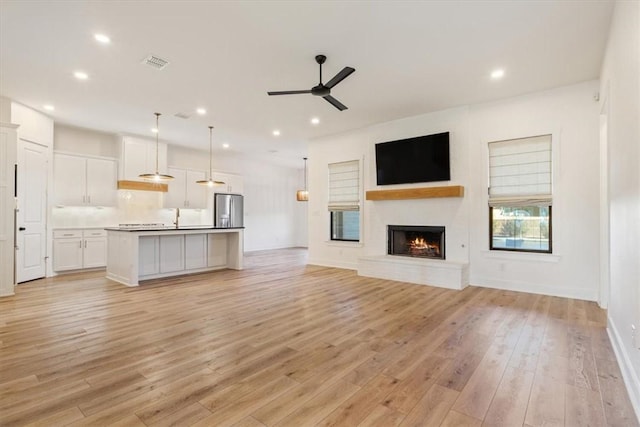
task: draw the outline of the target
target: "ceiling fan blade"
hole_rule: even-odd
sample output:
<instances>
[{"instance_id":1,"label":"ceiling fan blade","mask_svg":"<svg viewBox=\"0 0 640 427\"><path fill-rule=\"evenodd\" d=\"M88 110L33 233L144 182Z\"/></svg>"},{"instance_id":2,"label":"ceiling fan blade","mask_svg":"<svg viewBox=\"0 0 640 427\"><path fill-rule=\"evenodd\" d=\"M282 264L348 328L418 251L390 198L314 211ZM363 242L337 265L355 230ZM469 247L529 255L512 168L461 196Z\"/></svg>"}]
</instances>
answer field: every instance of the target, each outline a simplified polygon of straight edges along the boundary
<instances>
[{"instance_id":1,"label":"ceiling fan blade","mask_svg":"<svg viewBox=\"0 0 640 427\"><path fill-rule=\"evenodd\" d=\"M355 69L351 67L345 67L328 82L324 85L330 89L339 83L355 71Z\"/></svg>"},{"instance_id":2,"label":"ceiling fan blade","mask_svg":"<svg viewBox=\"0 0 640 427\"><path fill-rule=\"evenodd\" d=\"M328 95L323 98L334 106L341 111L345 110L348 108L346 106L330 95Z\"/></svg>"},{"instance_id":3,"label":"ceiling fan blade","mask_svg":"<svg viewBox=\"0 0 640 427\"><path fill-rule=\"evenodd\" d=\"M268 95L283 95L302 94L307 94L311 93L311 90L298 90L296 91L282 91L268 92Z\"/></svg>"}]
</instances>

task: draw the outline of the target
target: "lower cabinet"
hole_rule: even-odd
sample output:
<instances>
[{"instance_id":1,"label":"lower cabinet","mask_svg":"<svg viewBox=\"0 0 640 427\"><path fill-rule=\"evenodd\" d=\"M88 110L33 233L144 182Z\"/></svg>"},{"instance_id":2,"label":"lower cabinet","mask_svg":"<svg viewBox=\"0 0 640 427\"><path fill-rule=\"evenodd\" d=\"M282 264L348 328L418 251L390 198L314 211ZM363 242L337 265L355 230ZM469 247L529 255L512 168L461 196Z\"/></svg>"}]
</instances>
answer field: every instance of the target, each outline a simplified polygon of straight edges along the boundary
<instances>
[{"instance_id":1,"label":"lower cabinet","mask_svg":"<svg viewBox=\"0 0 640 427\"><path fill-rule=\"evenodd\" d=\"M160 273L160 265L159 261L160 257L160 248L159 244L160 240L160 236L141 236L139 239L139 255L138 259L139 263L139 275L142 276L154 275Z\"/></svg>"},{"instance_id":2,"label":"lower cabinet","mask_svg":"<svg viewBox=\"0 0 640 427\"><path fill-rule=\"evenodd\" d=\"M160 236L160 273L166 273L180 271L185 269L184 235L171 235L169 236Z\"/></svg>"},{"instance_id":3,"label":"lower cabinet","mask_svg":"<svg viewBox=\"0 0 640 427\"><path fill-rule=\"evenodd\" d=\"M204 268L207 267L207 234L192 234L190 235L185 235L185 270Z\"/></svg>"},{"instance_id":4,"label":"lower cabinet","mask_svg":"<svg viewBox=\"0 0 640 427\"><path fill-rule=\"evenodd\" d=\"M107 244L106 230L86 229L77 229L75 230L54 230L53 237L53 267L54 271L61 271L74 270L86 268L96 268L106 266Z\"/></svg>"},{"instance_id":5,"label":"lower cabinet","mask_svg":"<svg viewBox=\"0 0 640 427\"><path fill-rule=\"evenodd\" d=\"M138 273L140 278L162 277L170 273L183 271L187 273L191 271L200 271L217 267L223 267L227 266L228 234L206 234L188 234L156 236L139 236L139 258Z\"/></svg>"},{"instance_id":6,"label":"lower cabinet","mask_svg":"<svg viewBox=\"0 0 640 427\"><path fill-rule=\"evenodd\" d=\"M228 234L208 234L207 250L208 248L207 265L208 267L212 267L227 266L227 244Z\"/></svg>"}]
</instances>

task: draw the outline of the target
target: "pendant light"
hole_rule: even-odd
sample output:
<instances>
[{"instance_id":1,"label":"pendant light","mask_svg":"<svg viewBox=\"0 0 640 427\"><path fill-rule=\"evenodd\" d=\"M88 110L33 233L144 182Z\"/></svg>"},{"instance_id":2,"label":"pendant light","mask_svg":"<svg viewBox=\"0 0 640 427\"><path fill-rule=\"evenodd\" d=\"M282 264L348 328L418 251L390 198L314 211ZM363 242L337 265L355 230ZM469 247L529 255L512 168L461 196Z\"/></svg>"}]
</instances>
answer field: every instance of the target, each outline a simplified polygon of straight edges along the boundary
<instances>
[{"instance_id":1,"label":"pendant light","mask_svg":"<svg viewBox=\"0 0 640 427\"><path fill-rule=\"evenodd\" d=\"M159 158L159 128L158 126L160 113L154 113L156 117L156 154L155 173L150 173L140 174L139 177L148 180L157 182L162 181L169 181L174 179L174 177L170 175L164 174L160 174L158 170Z\"/></svg>"},{"instance_id":2,"label":"pendant light","mask_svg":"<svg viewBox=\"0 0 640 427\"><path fill-rule=\"evenodd\" d=\"M210 147L209 152L210 150L209 157L209 178L204 180L200 180L196 181L197 184L204 185L211 187L215 185L220 185L225 184L225 182L216 180L213 179L212 166L212 134L213 126L208 126L209 130Z\"/></svg>"},{"instance_id":3,"label":"pendant light","mask_svg":"<svg viewBox=\"0 0 640 427\"><path fill-rule=\"evenodd\" d=\"M304 190L298 190L296 194L296 197L297 201L308 201L308 198L309 194L307 188L307 157L303 157L304 163Z\"/></svg>"}]
</instances>

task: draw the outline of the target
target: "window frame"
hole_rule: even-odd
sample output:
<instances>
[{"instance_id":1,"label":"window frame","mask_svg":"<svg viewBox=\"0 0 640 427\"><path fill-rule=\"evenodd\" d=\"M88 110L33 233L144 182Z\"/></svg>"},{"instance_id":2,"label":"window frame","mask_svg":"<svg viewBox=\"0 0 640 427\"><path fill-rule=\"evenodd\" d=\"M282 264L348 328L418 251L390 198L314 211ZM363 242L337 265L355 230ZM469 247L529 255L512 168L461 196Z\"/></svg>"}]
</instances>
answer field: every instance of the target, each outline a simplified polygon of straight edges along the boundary
<instances>
[{"instance_id":1,"label":"window frame","mask_svg":"<svg viewBox=\"0 0 640 427\"><path fill-rule=\"evenodd\" d=\"M488 243L489 252L505 252L550 255L553 254L553 215L552 211L554 187L554 179L557 175L558 161L558 151L560 142L559 131L553 131L550 132L545 129L532 129L528 136L519 136L505 135L505 138L486 140L485 150L486 154L487 180L487 195L489 215L489 245ZM550 138L549 143L550 159L551 163L549 172L551 181L548 196L542 194L538 200L536 193L505 196L506 200L495 200L502 198L501 195L492 200L491 187L491 144L510 141L515 141L541 137L546 136ZM494 247L493 242L493 208L499 208L532 207L534 206L543 207L548 209L548 250L544 250ZM525 204L529 200L532 204Z\"/></svg>"},{"instance_id":2,"label":"window frame","mask_svg":"<svg viewBox=\"0 0 640 427\"><path fill-rule=\"evenodd\" d=\"M359 243L361 240L361 219L360 210L355 211L355 210L351 211L343 210L333 210L329 212L330 214L330 233L329 240L332 242L346 242ZM339 239L333 237L334 215L336 213L343 213L345 212L358 212L358 239Z\"/></svg>"},{"instance_id":3,"label":"window frame","mask_svg":"<svg viewBox=\"0 0 640 427\"><path fill-rule=\"evenodd\" d=\"M363 231L363 213L361 207L363 191L363 158L356 158L351 160L346 160L327 163L328 175L328 203L329 219L328 238L327 243L361 244L363 241L362 229ZM332 203L331 188L331 175L332 165L338 165L345 163L355 163L357 166L357 200L347 201L346 204ZM333 238L334 217L334 213L343 212L353 212L358 212L358 239L341 239Z\"/></svg>"},{"instance_id":4,"label":"window frame","mask_svg":"<svg viewBox=\"0 0 640 427\"><path fill-rule=\"evenodd\" d=\"M545 206L545 208L548 208L549 215L548 216L548 250L523 249L519 248L511 248L493 247L493 209L499 207L495 206L488 206L489 212L489 251L496 251L519 252L529 253L550 254L554 253L553 252L553 247L552 240L553 232L552 234L553 225L552 227L553 222L552 205Z\"/></svg>"}]
</instances>

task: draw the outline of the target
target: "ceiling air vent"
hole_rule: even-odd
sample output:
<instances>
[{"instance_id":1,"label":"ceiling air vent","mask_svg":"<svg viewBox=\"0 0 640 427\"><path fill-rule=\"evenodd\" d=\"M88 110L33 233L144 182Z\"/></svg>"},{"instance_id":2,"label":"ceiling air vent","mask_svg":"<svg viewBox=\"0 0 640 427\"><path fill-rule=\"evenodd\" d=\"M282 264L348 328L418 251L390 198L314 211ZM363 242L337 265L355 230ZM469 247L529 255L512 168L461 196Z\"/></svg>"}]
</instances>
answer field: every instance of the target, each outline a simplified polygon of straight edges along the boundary
<instances>
[{"instance_id":1,"label":"ceiling air vent","mask_svg":"<svg viewBox=\"0 0 640 427\"><path fill-rule=\"evenodd\" d=\"M153 68L161 70L162 69L166 67L169 63L169 62L163 59L153 55L150 55L141 62Z\"/></svg>"},{"instance_id":2,"label":"ceiling air vent","mask_svg":"<svg viewBox=\"0 0 640 427\"><path fill-rule=\"evenodd\" d=\"M192 115L191 113L179 112L180 113L176 113L175 116L176 117L184 119L189 119Z\"/></svg>"}]
</instances>

